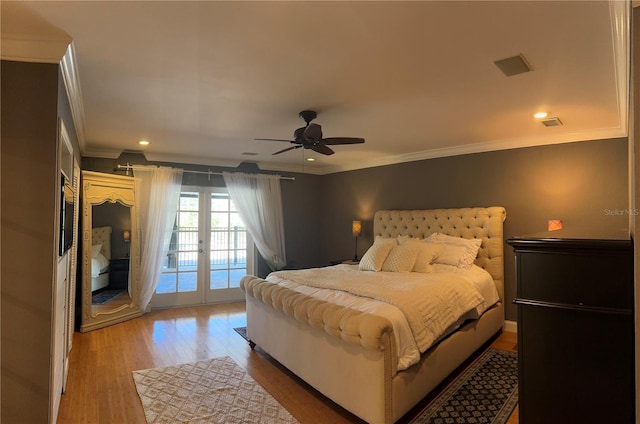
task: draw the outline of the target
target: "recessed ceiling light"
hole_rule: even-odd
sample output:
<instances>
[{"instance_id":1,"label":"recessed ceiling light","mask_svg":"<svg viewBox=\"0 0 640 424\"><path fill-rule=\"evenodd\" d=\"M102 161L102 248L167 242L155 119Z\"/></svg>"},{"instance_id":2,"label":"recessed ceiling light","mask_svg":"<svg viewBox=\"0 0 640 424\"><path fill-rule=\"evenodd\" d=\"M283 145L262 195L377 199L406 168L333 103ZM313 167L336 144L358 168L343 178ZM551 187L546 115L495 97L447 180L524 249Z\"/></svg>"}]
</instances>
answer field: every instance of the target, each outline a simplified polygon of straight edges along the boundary
<instances>
[{"instance_id":1,"label":"recessed ceiling light","mask_svg":"<svg viewBox=\"0 0 640 424\"><path fill-rule=\"evenodd\" d=\"M140 140L138 143L141 145L148 145L150 144L149 141L145 140Z\"/></svg>"},{"instance_id":2,"label":"recessed ceiling light","mask_svg":"<svg viewBox=\"0 0 640 424\"><path fill-rule=\"evenodd\" d=\"M534 118L539 119L543 119L547 117L548 115L548 113L544 112L539 112L534 114Z\"/></svg>"},{"instance_id":3,"label":"recessed ceiling light","mask_svg":"<svg viewBox=\"0 0 640 424\"><path fill-rule=\"evenodd\" d=\"M308 157L307 159L306 157L306 161L312 162L316 160L316 159L312 157Z\"/></svg>"}]
</instances>

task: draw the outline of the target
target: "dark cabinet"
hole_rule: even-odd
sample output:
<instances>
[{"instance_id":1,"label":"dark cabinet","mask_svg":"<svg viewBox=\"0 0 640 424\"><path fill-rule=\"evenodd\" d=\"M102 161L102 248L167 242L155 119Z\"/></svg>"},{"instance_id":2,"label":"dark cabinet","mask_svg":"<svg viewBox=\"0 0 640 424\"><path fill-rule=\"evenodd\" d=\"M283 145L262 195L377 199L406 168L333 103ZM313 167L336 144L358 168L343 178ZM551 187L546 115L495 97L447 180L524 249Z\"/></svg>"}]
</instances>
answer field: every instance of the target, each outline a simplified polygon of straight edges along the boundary
<instances>
[{"instance_id":1,"label":"dark cabinet","mask_svg":"<svg viewBox=\"0 0 640 424\"><path fill-rule=\"evenodd\" d=\"M120 258L118 259L113 259L110 261L109 280L109 289L128 289L129 267L130 258Z\"/></svg>"},{"instance_id":2,"label":"dark cabinet","mask_svg":"<svg viewBox=\"0 0 640 424\"><path fill-rule=\"evenodd\" d=\"M633 243L626 235L608 235L591 238L559 231L527 237L512 238L507 241L515 250L517 289L515 302L518 306L519 415L520 424L555 423L635 423L635 392L633 292Z\"/></svg>"}]
</instances>

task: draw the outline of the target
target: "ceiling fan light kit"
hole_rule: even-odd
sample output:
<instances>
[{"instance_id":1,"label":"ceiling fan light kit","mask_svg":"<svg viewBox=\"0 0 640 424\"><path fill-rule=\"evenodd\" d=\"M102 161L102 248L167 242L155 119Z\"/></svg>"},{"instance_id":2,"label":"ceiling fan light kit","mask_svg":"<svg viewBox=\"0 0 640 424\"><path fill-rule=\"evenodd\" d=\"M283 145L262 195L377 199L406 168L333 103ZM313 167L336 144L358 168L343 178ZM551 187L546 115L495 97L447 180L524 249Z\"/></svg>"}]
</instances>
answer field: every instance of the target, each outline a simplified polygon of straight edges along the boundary
<instances>
[{"instance_id":1,"label":"ceiling fan light kit","mask_svg":"<svg viewBox=\"0 0 640 424\"><path fill-rule=\"evenodd\" d=\"M319 124L311 123L317 116L317 112L310 110L303 110L298 114L306 123L305 127L298 128L294 132L294 140L272 139L261 138L255 140L268 141L281 141L295 144L295 146L286 148L272 154L277 155L288 151L301 148L310 149L318 153L326 155L331 155L335 153L328 145L359 144L366 142L363 138L345 137L337 137L323 138L322 129Z\"/></svg>"}]
</instances>

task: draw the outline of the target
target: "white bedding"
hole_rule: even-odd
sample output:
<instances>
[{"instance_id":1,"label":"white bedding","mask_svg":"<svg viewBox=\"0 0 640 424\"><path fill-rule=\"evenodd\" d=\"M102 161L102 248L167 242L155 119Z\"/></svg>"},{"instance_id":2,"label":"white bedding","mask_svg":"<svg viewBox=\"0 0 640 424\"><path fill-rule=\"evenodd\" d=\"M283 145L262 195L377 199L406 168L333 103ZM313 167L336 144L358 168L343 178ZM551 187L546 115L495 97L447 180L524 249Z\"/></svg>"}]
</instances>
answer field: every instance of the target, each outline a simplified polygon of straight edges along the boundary
<instances>
[{"instance_id":1,"label":"white bedding","mask_svg":"<svg viewBox=\"0 0 640 424\"><path fill-rule=\"evenodd\" d=\"M99 275L108 271L109 267L109 261L102 253L97 253L95 257L92 257L91 262L91 277L96 279Z\"/></svg>"},{"instance_id":2,"label":"white bedding","mask_svg":"<svg viewBox=\"0 0 640 424\"><path fill-rule=\"evenodd\" d=\"M280 278L277 272L266 277L268 281L313 297L364 312L386 317L392 323L398 351L398 370L404 370L419 361L421 352L413 335L410 324L401 310L392 304L366 297L356 296L345 291L313 287L302 285L288 279ZM432 273L421 274L417 273L410 273L412 279L423 278L425 282L440 282L444 285L453 274L463 279L469 283L469 292L473 292L483 299L476 306L461 314L458 319L438 330L439 337L432 342L435 343L457 328L464 320L477 318L487 309L499 300L495 284L490 274L478 266L474 265L468 270L446 265L436 264ZM344 271L347 278L357 278L357 273L365 273L369 276L377 274L384 278L399 278L398 284L400 288L403 273L396 273L359 271L358 266L341 264L327 269ZM430 346L426 346L422 351L426 350ZM429 288L429 283L424 285Z\"/></svg>"}]
</instances>

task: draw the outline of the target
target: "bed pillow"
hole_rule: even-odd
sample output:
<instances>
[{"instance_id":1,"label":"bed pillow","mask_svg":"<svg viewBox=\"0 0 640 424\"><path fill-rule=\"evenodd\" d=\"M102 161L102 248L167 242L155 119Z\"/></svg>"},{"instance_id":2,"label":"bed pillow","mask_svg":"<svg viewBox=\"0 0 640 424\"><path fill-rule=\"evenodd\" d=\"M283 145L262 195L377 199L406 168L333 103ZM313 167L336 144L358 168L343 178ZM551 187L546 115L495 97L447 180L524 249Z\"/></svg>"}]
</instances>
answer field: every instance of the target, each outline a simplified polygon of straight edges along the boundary
<instances>
[{"instance_id":1,"label":"bed pillow","mask_svg":"<svg viewBox=\"0 0 640 424\"><path fill-rule=\"evenodd\" d=\"M416 243L405 242L405 243L393 246L382 266L382 271L393 272L411 272L413 269L419 253L419 248Z\"/></svg>"},{"instance_id":2,"label":"bed pillow","mask_svg":"<svg viewBox=\"0 0 640 424\"><path fill-rule=\"evenodd\" d=\"M365 271L381 271L383 264L393 247L397 245L397 240L394 238L384 238L377 235L373 244L366 252L361 259L359 265L359 269Z\"/></svg>"},{"instance_id":3,"label":"bed pillow","mask_svg":"<svg viewBox=\"0 0 640 424\"><path fill-rule=\"evenodd\" d=\"M95 258L92 258L91 263L91 274L92 278L96 278L102 273L108 270L109 266L109 260L105 256L100 253L98 253Z\"/></svg>"},{"instance_id":4,"label":"bed pillow","mask_svg":"<svg viewBox=\"0 0 640 424\"><path fill-rule=\"evenodd\" d=\"M102 248L102 244L97 244L92 246L91 256L92 258L96 258L100 253Z\"/></svg>"},{"instance_id":5,"label":"bed pillow","mask_svg":"<svg viewBox=\"0 0 640 424\"><path fill-rule=\"evenodd\" d=\"M443 244L444 248L436 260L437 263L441 263L458 266L459 268L469 269L476 259L479 249L482 243L482 239L468 239L446 235L441 233L432 233L425 241L436 243Z\"/></svg>"},{"instance_id":6,"label":"bed pillow","mask_svg":"<svg viewBox=\"0 0 640 424\"><path fill-rule=\"evenodd\" d=\"M433 264L445 245L438 243L433 243L417 238L411 238L400 236L398 239L399 244L410 244L415 246L418 250L418 254L412 269L413 272L426 273L433 272Z\"/></svg>"}]
</instances>

